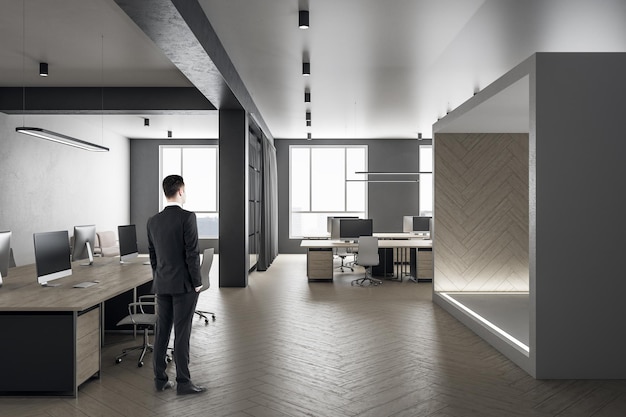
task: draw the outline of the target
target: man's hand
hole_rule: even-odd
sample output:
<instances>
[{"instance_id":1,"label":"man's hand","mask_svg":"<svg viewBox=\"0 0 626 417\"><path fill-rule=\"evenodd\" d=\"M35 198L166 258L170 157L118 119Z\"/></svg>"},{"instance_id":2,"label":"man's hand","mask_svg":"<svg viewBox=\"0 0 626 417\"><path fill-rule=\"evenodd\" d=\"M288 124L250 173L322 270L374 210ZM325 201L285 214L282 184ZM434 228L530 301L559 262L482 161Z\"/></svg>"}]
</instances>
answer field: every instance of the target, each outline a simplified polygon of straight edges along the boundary
<instances>
[{"instance_id":1,"label":"man's hand","mask_svg":"<svg viewBox=\"0 0 626 417\"><path fill-rule=\"evenodd\" d=\"M200 292L203 287L202 285L195 288L196 293L197 292Z\"/></svg>"}]
</instances>

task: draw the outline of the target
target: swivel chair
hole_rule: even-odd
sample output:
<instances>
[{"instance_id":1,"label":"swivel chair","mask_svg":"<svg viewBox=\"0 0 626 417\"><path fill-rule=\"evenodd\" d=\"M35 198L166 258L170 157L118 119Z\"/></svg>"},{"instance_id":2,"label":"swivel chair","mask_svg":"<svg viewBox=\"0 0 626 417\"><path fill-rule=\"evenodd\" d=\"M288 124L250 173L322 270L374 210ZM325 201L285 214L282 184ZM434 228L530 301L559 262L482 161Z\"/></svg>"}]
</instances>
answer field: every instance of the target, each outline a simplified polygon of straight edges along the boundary
<instances>
[{"instance_id":1,"label":"swivel chair","mask_svg":"<svg viewBox=\"0 0 626 417\"><path fill-rule=\"evenodd\" d=\"M358 264L365 267L365 276L362 278L356 279L351 282L351 285L364 286L376 286L382 284L382 281L371 277L371 267L379 264L378 243L378 238L373 236L360 236L358 243Z\"/></svg>"},{"instance_id":2,"label":"swivel chair","mask_svg":"<svg viewBox=\"0 0 626 417\"><path fill-rule=\"evenodd\" d=\"M209 248L204 250L202 262L201 266L202 288L200 292L207 290L210 286L210 280L209 275L214 255L214 248ZM196 310L195 314L204 319L206 326L209 322L207 315L211 315L213 322L216 318L215 313L207 311L200 310Z\"/></svg>"},{"instance_id":3,"label":"swivel chair","mask_svg":"<svg viewBox=\"0 0 626 417\"><path fill-rule=\"evenodd\" d=\"M335 269L341 269L341 272L344 272L344 268L348 268L352 271L354 271L353 266L349 263L344 263L346 257L352 255L349 251L348 253L348 248L344 248L341 247L337 248L336 254L340 259L341 257L341 265Z\"/></svg>"},{"instance_id":4,"label":"swivel chair","mask_svg":"<svg viewBox=\"0 0 626 417\"><path fill-rule=\"evenodd\" d=\"M140 296L138 302L129 303L128 308L129 314L117 323L117 326L133 325L143 331L143 341L142 345L132 347L124 349L120 355L116 357L115 362L117 364L121 363L123 357L133 350L142 350L137 363L137 367L142 367L144 363L144 357L147 351L153 352L153 346L149 342L148 333L150 329L154 329L157 321L156 306L156 296L151 294Z\"/></svg>"}]
</instances>

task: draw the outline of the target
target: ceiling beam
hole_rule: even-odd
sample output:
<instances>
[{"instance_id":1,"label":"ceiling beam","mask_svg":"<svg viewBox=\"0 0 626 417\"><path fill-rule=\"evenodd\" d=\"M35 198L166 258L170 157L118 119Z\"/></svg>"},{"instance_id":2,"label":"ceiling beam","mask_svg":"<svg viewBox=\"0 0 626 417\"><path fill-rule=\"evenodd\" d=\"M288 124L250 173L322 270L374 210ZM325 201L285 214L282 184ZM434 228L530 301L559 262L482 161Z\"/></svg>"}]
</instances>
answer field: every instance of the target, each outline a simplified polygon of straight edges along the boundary
<instances>
[{"instance_id":1,"label":"ceiling beam","mask_svg":"<svg viewBox=\"0 0 626 417\"><path fill-rule=\"evenodd\" d=\"M0 111L9 114L35 113L46 114L98 114L102 113L111 114L123 113L138 114L194 114L217 109L196 88L188 87L39 87L0 87Z\"/></svg>"},{"instance_id":2,"label":"ceiling beam","mask_svg":"<svg viewBox=\"0 0 626 417\"><path fill-rule=\"evenodd\" d=\"M137 25L164 53L177 68L220 110L228 110L243 109L252 115L265 135L272 139L271 133L260 113L203 10L197 0L114 0L118 5Z\"/></svg>"}]
</instances>

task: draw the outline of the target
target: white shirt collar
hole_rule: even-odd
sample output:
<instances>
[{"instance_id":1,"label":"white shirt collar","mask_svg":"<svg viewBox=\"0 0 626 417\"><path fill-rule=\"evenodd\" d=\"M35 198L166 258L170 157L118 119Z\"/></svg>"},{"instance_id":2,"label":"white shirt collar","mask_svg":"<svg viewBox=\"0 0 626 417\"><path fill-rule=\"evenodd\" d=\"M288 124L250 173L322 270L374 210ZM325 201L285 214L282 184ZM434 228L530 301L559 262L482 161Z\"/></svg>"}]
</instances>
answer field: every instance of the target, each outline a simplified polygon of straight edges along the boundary
<instances>
[{"instance_id":1,"label":"white shirt collar","mask_svg":"<svg viewBox=\"0 0 626 417\"><path fill-rule=\"evenodd\" d=\"M171 206L178 206L182 208L182 205L180 203L176 202L167 202L164 206L164 208Z\"/></svg>"}]
</instances>

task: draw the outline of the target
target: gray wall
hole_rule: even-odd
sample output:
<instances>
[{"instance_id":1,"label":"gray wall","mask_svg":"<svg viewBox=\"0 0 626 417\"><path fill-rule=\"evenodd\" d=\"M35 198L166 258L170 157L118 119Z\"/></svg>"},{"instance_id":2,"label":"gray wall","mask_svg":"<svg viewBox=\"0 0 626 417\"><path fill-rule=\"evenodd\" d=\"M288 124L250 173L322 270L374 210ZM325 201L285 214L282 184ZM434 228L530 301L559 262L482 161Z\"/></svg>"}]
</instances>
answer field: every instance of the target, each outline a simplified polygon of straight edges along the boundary
<instances>
[{"instance_id":1,"label":"gray wall","mask_svg":"<svg viewBox=\"0 0 626 417\"><path fill-rule=\"evenodd\" d=\"M626 94L626 54L536 54L536 77L531 79L531 90L535 90L535 101L531 103L531 114L536 113L536 137L531 136L531 205L534 197L535 210L531 210L531 253L531 307L535 306L536 325L531 319L531 331L535 332L535 346L531 346L531 354L535 352L537 378L626 378L626 334L623 330L623 320L626 315L626 283L624 259L626 252L626 202L621 195L626 188L626 153L624 105Z\"/></svg>"},{"instance_id":2,"label":"gray wall","mask_svg":"<svg viewBox=\"0 0 626 417\"><path fill-rule=\"evenodd\" d=\"M159 145L217 145L219 141L215 139L199 140L186 140L182 139L170 140L160 140L132 139L130 143L130 223L135 224L137 229L138 246L140 253L147 253L148 249L146 230L147 219L159 211L159 200L162 194L161 183L159 176ZM216 248L216 253L219 253L218 239L201 239L199 243L200 250L210 247Z\"/></svg>"},{"instance_id":3,"label":"gray wall","mask_svg":"<svg viewBox=\"0 0 626 417\"><path fill-rule=\"evenodd\" d=\"M129 219L129 145L127 139L102 129L101 118L96 117L97 123L89 124L95 120L90 116L45 115L9 116L0 113L0 187L2 194L0 205L0 229L13 231L11 241L17 266L34 263L33 233L58 230L68 230L71 237L74 225L95 224L98 230L117 230L117 225L127 223ZM25 123L110 147L109 153L92 152L16 133L14 128Z\"/></svg>"},{"instance_id":4,"label":"gray wall","mask_svg":"<svg viewBox=\"0 0 626 417\"><path fill-rule=\"evenodd\" d=\"M282 139L274 139L277 152L279 214L279 253L305 253L300 247L300 240L289 239L289 145L368 145L368 171L399 172L415 172L418 168L418 146L430 144L432 140L426 139L421 141L405 139L366 139L328 140L318 139L310 141ZM404 215L419 215L419 192L418 183L370 183L368 193L369 217L373 219L375 232L402 232L402 219Z\"/></svg>"}]
</instances>

